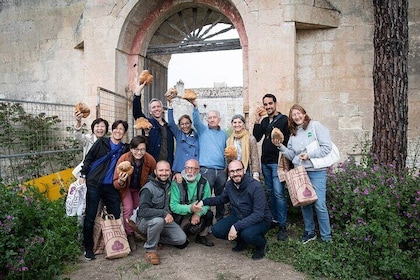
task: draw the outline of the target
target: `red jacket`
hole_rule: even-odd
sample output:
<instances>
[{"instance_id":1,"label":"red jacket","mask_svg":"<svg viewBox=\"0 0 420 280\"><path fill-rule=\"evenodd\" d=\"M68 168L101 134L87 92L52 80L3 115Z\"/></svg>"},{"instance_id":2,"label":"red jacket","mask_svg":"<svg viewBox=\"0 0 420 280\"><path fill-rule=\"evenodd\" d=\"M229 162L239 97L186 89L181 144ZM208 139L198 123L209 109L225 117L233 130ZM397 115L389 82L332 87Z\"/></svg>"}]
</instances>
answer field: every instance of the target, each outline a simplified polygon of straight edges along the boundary
<instances>
[{"instance_id":1,"label":"red jacket","mask_svg":"<svg viewBox=\"0 0 420 280\"><path fill-rule=\"evenodd\" d=\"M149 175L153 173L156 166L156 162L154 158L150 154L146 152L143 157L144 161L141 174L140 177L140 186L143 187L147 181ZM118 183L119 173L117 169L115 167L114 174L113 184L116 189L120 191L121 198L122 196L123 198L126 188L130 186L131 180L131 176L128 177L124 185L122 186ZM130 150L129 152L125 153L121 156L117 162L116 167L120 163L124 161L128 161L132 162L132 154Z\"/></svg>"}]
</instances>

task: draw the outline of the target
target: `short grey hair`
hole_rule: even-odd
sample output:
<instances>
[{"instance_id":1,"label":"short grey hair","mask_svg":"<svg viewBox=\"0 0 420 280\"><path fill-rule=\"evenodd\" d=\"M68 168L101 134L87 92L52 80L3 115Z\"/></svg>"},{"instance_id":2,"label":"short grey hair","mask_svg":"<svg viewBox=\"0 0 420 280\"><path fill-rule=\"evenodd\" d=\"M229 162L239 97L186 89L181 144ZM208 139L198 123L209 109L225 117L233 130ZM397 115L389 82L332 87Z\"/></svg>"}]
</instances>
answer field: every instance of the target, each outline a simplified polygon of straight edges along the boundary
<instances>
[{"instance_id":1,"label":"short grey hair","mask_svg":"<svg viewBox=\"0 0 420 280\"><path fill-rule=\"evenodd\" d=\"M156 101L158 101L163 109L163 105L162 101L156 98L152 98L149 103L149 111L151 108L151 104Z\"/></svg>"},{"instance_id":2,"label":"short grey hair","mask_svg":"<svg viewBox=\"0 0 420 280\"><path fill-rule=\"evenodd\" d=\"M236 114L232 117L231 122L232 123L235 119L239 119L244 123L245 123L245 119L244 116L243 116L240 114Z\"/></svg>"},{"instance_id":3,"label":"short grey hair","mask_svg":"<svg viewBox=\"0 0 420 280\"><path fill-rule=\"evenodd\" d=\"M219 119L220 117L220 112L217 110L212 110L208 112L207 115L208 117L210 113L214 112L217 116Z\"/></svg>"}]
</instances>

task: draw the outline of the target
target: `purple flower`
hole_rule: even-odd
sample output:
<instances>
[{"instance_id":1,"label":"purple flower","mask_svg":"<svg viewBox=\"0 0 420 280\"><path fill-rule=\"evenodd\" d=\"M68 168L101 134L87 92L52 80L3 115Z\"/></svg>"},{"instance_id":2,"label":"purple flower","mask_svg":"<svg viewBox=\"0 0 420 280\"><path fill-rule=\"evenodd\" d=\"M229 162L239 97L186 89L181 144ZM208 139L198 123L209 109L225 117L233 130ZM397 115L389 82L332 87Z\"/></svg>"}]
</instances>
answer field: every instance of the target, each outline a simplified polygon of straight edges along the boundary
<instances>
[{"instance_id":1,"label":"purple flower","mask_svg":"<svg viewBox=\"0 0 420 280\"><path fill-rule=\"evenodd\" d=\"M408 213L405 215L409 218L413 217L412 216L412 214L410 213Z\"/></svg>"},{"instance_id":2,"label":"purple flower","mask_svg":"<svg viewBox=\"0 0 420 280\"><path fill-rule=\"evenodd\" d=\"M12 218L12 216L11 215L7 215L7 220L11 220Z\"/></svg>"},{"instance_id":3,"label":"purple flower","mask_svg":"<svg viewBox=\"0 0 420 280\"><path fill-rule=\"evenodd\" d=\"M364 195L368 195L369 193L368 189L365 189L363 193Z\"/></svg>"},{"instance_id":4,"label":"purple flower","mask_svg":"<svg viewBox=\"0 0 420 280\"><path fill-rule=\"evenodd\" d=\"M354 189L354 191L352 192L357 193L359 192L359 188L357 187L358 188Z\"/></svg>"}]
</instances>

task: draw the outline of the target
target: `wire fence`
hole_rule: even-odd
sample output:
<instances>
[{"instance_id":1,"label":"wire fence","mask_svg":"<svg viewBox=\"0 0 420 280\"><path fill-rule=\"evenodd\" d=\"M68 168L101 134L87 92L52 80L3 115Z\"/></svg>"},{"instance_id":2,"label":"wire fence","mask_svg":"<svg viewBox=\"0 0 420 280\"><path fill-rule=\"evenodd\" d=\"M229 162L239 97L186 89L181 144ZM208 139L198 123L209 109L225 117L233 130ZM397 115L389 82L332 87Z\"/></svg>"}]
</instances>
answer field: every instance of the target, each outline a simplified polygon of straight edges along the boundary
<instances>
[{"instance_id":1,"label":"wire fence","mask_svg":"<svg viewBox=\"0 0 420 280\"><path fill-rule=\"evenodd\" d=\"M17 180L24 181L53 173L69 168L75 167L82 159L82 149L79 143L74 139L73 128L75 123L74 112L74 104L66 104L4 99L0 99L0 135L0 175L4 183L8 183ZM98 87L97 92L98 101L96 105L96 117L104 118L111 124L118 119L127 120L129 124L129 130L126 136L126 142L134 135L133 126L133 119L131 115L131 107L132 103L130 99L114 92ZM83 126L84 131L89 133L88 126Z\"/></svg>"}]
</instances>

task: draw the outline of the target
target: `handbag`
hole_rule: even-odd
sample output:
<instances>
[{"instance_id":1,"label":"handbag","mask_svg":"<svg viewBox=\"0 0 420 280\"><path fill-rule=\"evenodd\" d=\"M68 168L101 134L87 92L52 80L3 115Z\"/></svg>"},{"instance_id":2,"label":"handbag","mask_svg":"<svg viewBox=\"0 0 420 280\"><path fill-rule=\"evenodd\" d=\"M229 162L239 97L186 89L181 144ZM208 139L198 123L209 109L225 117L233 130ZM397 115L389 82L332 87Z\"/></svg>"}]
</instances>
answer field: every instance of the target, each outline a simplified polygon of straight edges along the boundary
<instances>
[{"instance_id":1,"label":"handbag","mask_svg":"<svg viewBox=\"0 0 420 280\"><path fill-rule=\"evenodd\" d=\"M131 252L126 233L124 228L123 223L121 218L115 219L114 215L106 213L106 206L103 212L101 223L102 234L105 246L105 259L113 259L125 257Z\"/></svg>"},{"instance_id":2,"label":"handbag","mask_svg":"<svg viewBox=\"0 0 420 280\"><path fill-rule=\"evenodd\" d=\"M86 184L80 184L77 179L76 181L71 184L70 185L68 189L65 206L66 208L66 212L67 216L82 216L85 210L86 204L86 195L87 189Z\"/></svg>"},{"instance_id":3,"label":"handbag","mask_svg":"<svg viewBox=\"0 0 420 280\"><path fill-rule=\"evenodd\" d=\"M313 164L314 168L318 169L332 166L334 164L339 161L340 158L339 151L336 145L332 142L331 141L332 147L332 148L330 152L325 156L320 158L309 158ZM320 147L314 126L312 126L312 130L315 138L315 140L305 147L308 154L320 148Z\"/></svg>"},{"instance_id":4,"label":"handbag","mask_svg":"<svg viewBox=\"0 0 420 280\"><path fill-rule=\"evenodd\" d=\"M286 158L282 153L279 153L278 167L277 169L278 177L281 183L285 181L285 173L291 169L291 165L292 165L291 161Z\"/></svg>"},{"instance_id":5,"label":"handbag","mask_svg":"<svg viewBox=\"0 0 420 280\"><path fill-rule=\"evenodd\" d=\"M93 247L93 251L95 254L96 255L103 254L105 249L105 245L102 233L102 221L103 219L101 215L102 215L102 210L99 215L97 215L94 222L93 237L94 246Z\"/></svg>"},{"instance_id":6,"label":"handbag","mask_svg":"<svg viewBox=\"0 0 420 280\"><path fill-rule=\"evenodd\" d=\"M291 201L294 207L303 206L316 202L318 198L314 189L307 174L306 169L302 166L298 166L285 173L285 179Z\"/></svg>"}]
</instances>

